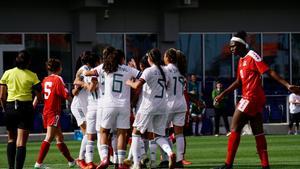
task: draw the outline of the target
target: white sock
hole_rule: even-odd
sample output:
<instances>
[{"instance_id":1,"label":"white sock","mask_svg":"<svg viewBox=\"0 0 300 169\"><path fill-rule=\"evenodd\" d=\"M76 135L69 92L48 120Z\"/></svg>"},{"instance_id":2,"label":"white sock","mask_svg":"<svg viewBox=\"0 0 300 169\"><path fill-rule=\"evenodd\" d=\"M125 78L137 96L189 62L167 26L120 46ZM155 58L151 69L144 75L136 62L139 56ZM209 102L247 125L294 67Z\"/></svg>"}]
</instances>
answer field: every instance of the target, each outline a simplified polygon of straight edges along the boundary
<instances>
[{"instance_id":1,"label":"white sock","mask_svg":"<svg viewBox=\"0 0 300 169\"><path fill-rule=\"evenodd\" d=\"M145 153L145 147L144 140L142 139L140 139L140 154L142 157Z\"/></svg>"},{"instance_id":2,"label":"white sock","mask_svg":"<svg viewBox=\"0 0 300 169\"><path fill-rule=\"evenodd\" d=\"M132 145L131 143L132 151L134 165L139 165L140 161L140 143L139 145L141 138L141 136L139 135L132 134Z\"/></svg>"},{"instance_id":3,"label":"white sock","mask_svg":"<svg viewBox=\"0 0 300 169\"><path fill-rule=\"evenodd\" d=\"M127 159L131 160L133 158L132 153L132 146L130 146Z\"/></svg>"},{"instance_id":4,"label":"white sock","mask_svg":"<svg viewBox=\"0 0 300 169\"><path fill-rule=\"evenodd\" d=\"M108 154L108 145L105 144L101 144L100 147L100 156L101 160L104 160L104 158L107 158Z\"/></svg>"},{"instance_id":5,"label":"white sock","mask_svg":"<svg viewBox=\"0 0 300 169\"><path fill-rule=\"evenodd\" d=\"M183 134L180 134L176 136L176 146L177 154L176 159L177 157L176 161L179 162L177 161L182 161L183 159L184 152L185 142Z\"/></svg>"},{"instance_id":6,"label":"white sock","mask_svg":"<svg viewBox=\"0 0 300 169\"><path fill-rule=\"evenodd\" d=\"M114 133L111 139L111 143L113 151L113 161L116 165L118 162L118 157L117 142L117 138L115 134Z\"/></svg>"},{"instance_id":7,"label":"white sock","mask_svg":"<svg viewBox=\"0 0 300 169\"><path fill-rule=\"evenodd\" d=\"M196 133L196 122L192 122L192 132L194 136Z\"/></svg>"},{"instance_id":8,"label":"white sock","mask_svg":"<svg viewBox=\"0 0 300 169\"><path fill-rule=\"evenodd\" d=\"M101 147L100 140L101 137L100 132L97 132L97 148L99 156L100 157L101 148L99 147Z\"/></svg>"},{"instance_id":9,"label":"white sock","mask_svg":"<svg viewBox=\"0 0 300 169\"><path fill-rule=\"evenodd\" d=\"M157 139L156 137L156 142L163 150L163 151L167 153L169 157L172 153L173 153L171 148L170 145L166 139L167 138L162 137L158 137Z\"/></svg>"},{"instance_id":10,"label":"white sock","mask_svg":"<svg viewBox=\"0 0 300 169\"><path fill-rule=\"evenodd\" d=\"M203 122L199 122L198 125L198 134L201 135L202 123Z\"/></svg>"},{"instance_id":11,"label":"white sock","mask_svg":"<svg viewBox=\"0 0 300 169\"><path fill-rule=\"evenodd\" d=\"M160 146L159 148L161 156L161 161L168 161L169 160L168 155L168 154L164 152L164 151Z\"/></svg>"},{"instance_id":12,"label":"white sock","mask_svg":"<svg viewBox=\"0 0 300 169\"><path fill-rule=\"evenodd\" d=\"M80 150L79 151L79 155L78 159L81 160L85 159L86 148L87 142L87 135L84 135L82 140L81 143Z\"/></svg>"},{"instance_id":13,"label":"white sock","mask_svg":"<svg viewBox=\"0 0 300 169\"><path fill-rule=\"evenodd\" d=\"M94 147L94 141L88 140L86 146L86 150L85 159L86 163L89 163L93 161Z\"/></svg>"},{"instance_id":14,"label":"white sock","mask_svg":"<svg viewBox=\"0 0 300 169\"><path fill-rule=\"evenodd\" d=\"M117 150L118 164L123 164L123 162L126 156L126 150Z\"/></svg>"},{"instance_id":15,"label":"white sock","mask_svg":"<svg viewBox=\"0 0 300 169\"><path fill-rule=\"evenodd\" d=\"M157 145L155 140L151 140L149 141L149 145L150 157L151 161L156 161L156 157Z\"/></svg>"}]
</instances>

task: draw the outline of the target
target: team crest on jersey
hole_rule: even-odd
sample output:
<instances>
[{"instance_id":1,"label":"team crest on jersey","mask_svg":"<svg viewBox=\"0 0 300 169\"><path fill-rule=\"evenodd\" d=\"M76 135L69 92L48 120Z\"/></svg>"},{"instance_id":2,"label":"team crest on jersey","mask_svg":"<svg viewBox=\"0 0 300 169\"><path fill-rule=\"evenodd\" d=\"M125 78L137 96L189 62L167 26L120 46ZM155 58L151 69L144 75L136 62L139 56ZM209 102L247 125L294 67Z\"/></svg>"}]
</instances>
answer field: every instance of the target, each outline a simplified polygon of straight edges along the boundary
<instances>
[{"instance_id":1,"label":"team crest on jersey","mask_svg":"<svg viewBox=\"0 0 300 169\"><path fill-rule=\"evenodd\" d=\"M247 66L247 61L245 59L242 64L242 66Z\"/></svg>"}]
</instances>

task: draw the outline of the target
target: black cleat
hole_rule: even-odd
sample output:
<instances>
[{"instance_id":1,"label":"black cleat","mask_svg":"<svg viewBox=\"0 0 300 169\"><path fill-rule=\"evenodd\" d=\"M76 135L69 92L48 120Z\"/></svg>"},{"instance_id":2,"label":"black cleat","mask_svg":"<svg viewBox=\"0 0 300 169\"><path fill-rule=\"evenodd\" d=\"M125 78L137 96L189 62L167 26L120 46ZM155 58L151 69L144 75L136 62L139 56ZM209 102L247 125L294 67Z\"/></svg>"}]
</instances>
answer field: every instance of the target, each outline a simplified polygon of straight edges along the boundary
<instances>
[{"instance_id":1,"label":"black cleat","mask_svg":"<svg viewBox=\"0 0 300 169\"><path fill-rule=\"evenodd\" d=\"M183 162L181 161L179 161L175 163L175 168L178 169L176 168L180 169L184 168Z\"/></svg>"},{"instance_id":2,"label":"black cleat","mask_svg":"<svg viewBox=\"0 0 300 169\"><path fill-rule=\"evenodd\" d=\"M215 169L233 169L233 166L225 163L224 165L214 168Z\"/></svg>"},{"instance_id":3,"label":"black cleat","mask_svg":"<svg viewBox=\"0 0 300 169\"><path fill-rule=\"evenodd\" d=\"M157 168L169 168L169 161L161 161Z\"/></svg>"}]
</instances>

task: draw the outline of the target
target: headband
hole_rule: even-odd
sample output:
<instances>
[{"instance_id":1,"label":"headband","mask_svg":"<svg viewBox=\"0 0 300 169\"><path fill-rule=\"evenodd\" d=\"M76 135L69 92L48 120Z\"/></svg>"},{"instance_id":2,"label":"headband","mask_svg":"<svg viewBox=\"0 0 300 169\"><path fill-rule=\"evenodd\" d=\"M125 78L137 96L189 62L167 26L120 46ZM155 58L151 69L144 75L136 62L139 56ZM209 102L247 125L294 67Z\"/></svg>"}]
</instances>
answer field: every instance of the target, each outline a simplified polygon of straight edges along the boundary
<instances>
[{"instance_id":1,"label":"headband","mask_svg":"<svg viewBox=\"0 0 300 169\"><path fill-rule=\"evenodd\" d=\"M247 47L245 48L249 48L249 45L242 39L238 37L232 37L230 41L238 42L243 44Z\"/></svg>"}]
</instances>

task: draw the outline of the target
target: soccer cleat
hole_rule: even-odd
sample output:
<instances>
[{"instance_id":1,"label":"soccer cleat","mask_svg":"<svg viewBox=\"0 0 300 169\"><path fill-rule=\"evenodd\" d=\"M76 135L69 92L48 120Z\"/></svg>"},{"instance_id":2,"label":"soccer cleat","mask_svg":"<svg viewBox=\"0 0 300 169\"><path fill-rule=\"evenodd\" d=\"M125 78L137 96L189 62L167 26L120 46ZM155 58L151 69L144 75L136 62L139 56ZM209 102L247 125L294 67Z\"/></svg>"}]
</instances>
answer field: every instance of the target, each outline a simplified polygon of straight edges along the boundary
<instances>
[{"instance_id":1,"label":"soccer cleat","mask_svg":"<svg viewBox=\"0 0 300 169\"><path fill-rule=\"evenodd\" d=\"M97 166L92 162L88 162L90 163L87 163L86 167L83 169L96 169Z\"/></svg>"},{"instance_id":2,"label":"soccer cleat","mask_svg":"<svg viewBox=\"0 0 300 169\"><path fill-rule=\"evenodd\" d=\"M270 169L270 167L268 166L263 166L262 169Z\"/></svg>"},{"instance_id":3,"label":"soccer cleat","mask_svg":"<svg viewBox=\"0 0 300 169\"><path fill-rule=\"evenodd\" d=\"M226 135L228 138L231 134L231 132L228 132Z\"/></svg>"},{"instance_id":4,"label":"soccer cleat","mask_svg":"<svg viewBox=\"0 0 300 169\"><path fill-rule=\"evenodd\" d=\"M169 166L168 164L169 168L170 169L174 169L175 167L176 159L176 155L177 154L173 153L169 156Z\"/></svg>"},{"instance_id":5,"label":"soccer cleat","mask_svg":"<svg viewBox=\"0 0 300 169\"><path fill-rule=\"evenodd\" d=\"M149 158L148 158L147 154L143 154L141 158L141 162L140 160L141 166L143 168L147 168L147 163L149 162Z\"/></svg>"},{"instance_id":6,"label":"soccer cleat","mask_svg":"<svg viewBox=\"0 0 300 169\"><path fill-rule=\"evenodd\" d=\"M81 159L77 159L75 160L77 165L78 166L82 169L84 169L87 165L84 159L80 160Z\"/></svg>"},{"instance_id":7,"label":"soccer cleat","mask_svg":"<svg viewBox=\"0 0 300 169\"><path fill-rule=\"evenodd\" d=\"M225 163L225 164L219 167L213 168L216 169L233 169L233 166Z\"/></svg>"},{"instance_id":8,"label":"soccer cleat","mask_svg":"<svg viewBox=\"0 0 300 169\"><path fill-rule=\"evenodd\" d=\"M50 168L43 164L39 164L36 162L34 166L34 169L50 169Z\"/></svg>"},{"instance_id":9,"label":"soccer cleat","mask_svg":"<svg viewBox=\"0 0 300 169\"><path fill-rule=\"evenodd\" d=\"M157 168L156 163L156 161L152 160L151 160L150 164L150 168L152 169L156 169Z\"/></svg>"},{"instance_id":10,"label":"soccer cleat","mask_svg":"<svg viewBox=\"0 0 300 169\"><path fill-rule=\"evenodd\" d=\"M158 164L158 168L168 168L169 161L161 161L159 165Z\"/></svg>"},{"instance_id":11,"label":"soccer cleat","mask_svg":"<svg viewBox=\"0 0 300 169\"><path fill-rule=\"evenodd\" d=\"M76 166L76 162L74 161L70 162L68 162L69 169L70 168L74 168Z\"/></svg>"},{"instance_id":12,"label":"soccer cleat","mask_svg":"<svg viewBox=\"0 0 300 169\"><path fill-rule=\"evenodd\" d=\"M138 165L134 165L129 168L131 169L140 169L142 168Z\"/></svg>"},{"instance_id":13,"label":"soccer cleat","mask_svg":"<svg viewBox=\"0 0 300 169\"><path fill-rule=\"evenodd\" d=\"M97 167L96 169L104 169L108 168L108 167L110 163L109 159L107 158L109 157L105 157L100 163Z\"/></svg>"},{"instance_id":14,"label":"soccer cleat","mask_svg":"<svg viewBox=\"0 0 300 169\"><path fill-rule=\"evenodd\" d=\"M179 168L179 169L184 168L183 162L181 161L179 161L175 163L175 167L176 169Z\"/></svg>"},{"instance_id":15,"label":"soccer cleat","mask_svg":"<svg viewBox=\"0 0 300 169\"><path fill-rule=\"evenodd\" d=\"M187 160L182 159L184 160L182 160L183 165L191 165L193 163Z\"/></svg>"},{"instance_id":16,"label":"soccer cleat","mask_svg":"<svg viewBox=\"0 0 300 169\"><path fill-rule=\"evenodd\" d=\"M119 165L115 168L120 169L129 169L129 166L128 166L124 164L117 164Z\"/></svg>"},{"instance_id":17,"label":"soccer cleat","mask_svg":"<svg viewBox=\"0 0 300 169\"><path fill-rule=\"evenodd\" d=\"M128 159L125 159L123 162L125 165L130 166L133 164L132 160Z\"/></svg>"}]
</instances>

